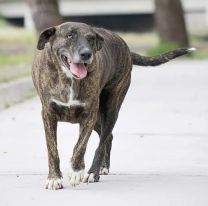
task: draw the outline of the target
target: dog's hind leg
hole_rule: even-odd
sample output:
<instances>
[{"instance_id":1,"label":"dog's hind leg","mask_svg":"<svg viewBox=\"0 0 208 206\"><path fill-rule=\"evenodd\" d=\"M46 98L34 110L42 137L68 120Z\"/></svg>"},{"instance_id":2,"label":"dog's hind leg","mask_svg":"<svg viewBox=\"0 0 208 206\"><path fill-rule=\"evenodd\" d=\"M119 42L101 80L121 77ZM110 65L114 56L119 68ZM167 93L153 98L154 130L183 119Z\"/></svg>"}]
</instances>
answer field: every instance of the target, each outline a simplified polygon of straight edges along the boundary
<instances>
[{"instance_id":1,"label":"dog's hind leg","mask_svg":"<svg viewBox=\"0 0 208 206\"><path fill-rule=\"evenodd\" d=\"M97 149L96 150L92 165L88 173L84 178L83 182L98 182L99 180L99 174L102 163L103 158L105 154L106 144L112 141L112 131L117 120L118 114L122 103L128 89L130 82L130 77L126 79L125 86L119 88L120 84L112 90L105 91L101 95L101 99L100 103L101 107L100 113L101 117L101 128L100 141ZM108 145L108 149L110 149L112 145Z\"/></svg>"},{"instance_id":2,"label":"dog's hind leg","mask_svg":"<svg viewBox=\"0 0 208 206\"><path fill-rule=\"evenodd\" d=\"M112 145L113 136L111 132L109 139L108 137L107 140L107 141L105 145L104 153L101 166L100 169L100 170L99 174L102 175L107 175L109 173L110 165L110 157ZM100 138L101 132L101 126L100 122L97 122L94 129L98 134Z\"/></svg>"},{"instance_id":3,"label":"dog's hind leg","mask_svg":"<svg viewBox=\"0 0 208 206\"><path fill-rule=\"evenodd\" d=\"M42 111L42 115L45 131L46 140L48 153L48 159L49 171L48 178L46 182L46 189L50 189L55 190L63 188L62 181L62 175L60 169L59 163L59 159L57 145L57 120L55 116L47 113L48 112Z\"/></svg>"},{"instance_id":4,"label":"dog's hind leg","mask_svg":"<svg viewBox=\"0 0 208 206\"><path fill-rule=\"evenodd\" d=\"M105 146L105 150L102 162L100 169L100 170L99 174L102 175L107 175L109 173L110 165L110 157L112 145L113 136L112 133L107 138Z\"/></svg>"}]
</instances>

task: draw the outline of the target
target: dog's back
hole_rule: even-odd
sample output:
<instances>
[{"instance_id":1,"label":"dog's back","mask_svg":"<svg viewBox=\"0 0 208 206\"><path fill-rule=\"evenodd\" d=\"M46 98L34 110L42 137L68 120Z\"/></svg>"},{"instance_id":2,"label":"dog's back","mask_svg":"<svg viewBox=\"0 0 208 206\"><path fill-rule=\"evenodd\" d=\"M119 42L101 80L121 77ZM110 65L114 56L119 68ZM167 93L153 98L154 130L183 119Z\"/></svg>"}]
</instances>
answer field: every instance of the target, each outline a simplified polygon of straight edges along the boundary
<instances>
[{"instance_id":1,"label":"dog's back","mask_svg":"<svg viewBox=\"0 0 208 206\"><path fill-rule=\"evenodd\" d=\"M122 76L126 73L131 70L132 66L132 61L131 54L129 48L125 42L122 38L116 34L108 30L100 28L96 28L96 31L102 35L104 39L104 42L101 50L96 54L97 56L97 67L99 68L101 75L101 88L102 88L107 84L111 83L116 83L118 79L122 78Z\"/></svg>"}]
</instances>

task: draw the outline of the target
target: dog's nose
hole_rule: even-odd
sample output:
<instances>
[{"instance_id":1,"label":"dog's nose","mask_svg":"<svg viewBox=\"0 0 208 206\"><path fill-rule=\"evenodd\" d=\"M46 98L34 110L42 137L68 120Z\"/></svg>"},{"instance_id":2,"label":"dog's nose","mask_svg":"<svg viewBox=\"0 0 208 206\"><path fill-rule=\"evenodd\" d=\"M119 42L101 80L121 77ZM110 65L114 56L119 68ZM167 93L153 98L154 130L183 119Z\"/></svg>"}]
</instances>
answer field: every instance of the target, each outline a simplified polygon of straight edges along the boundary
<instances>
[{"instance_id":1,"label":"dog's nose","mask_svg":"<svg viewBox=\"0 0 208 206\"><path fill-rule=\"evenodd\" d=\"M82 49L80 52L80 56L83 61L86 61L90 59L92 55L92 52L88 49Z\"/></svg>"}]
</instances>

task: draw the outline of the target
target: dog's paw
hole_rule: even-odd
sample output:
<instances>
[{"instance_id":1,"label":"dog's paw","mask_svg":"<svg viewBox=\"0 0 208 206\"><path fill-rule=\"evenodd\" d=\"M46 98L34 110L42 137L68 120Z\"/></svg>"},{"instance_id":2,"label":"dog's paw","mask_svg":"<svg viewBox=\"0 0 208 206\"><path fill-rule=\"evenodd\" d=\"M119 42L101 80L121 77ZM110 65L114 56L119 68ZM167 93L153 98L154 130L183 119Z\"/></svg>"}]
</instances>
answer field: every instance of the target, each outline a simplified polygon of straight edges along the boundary
<instances>
[{"instance_id":1,"label":"dog's paw","mask_svg":"<svg viewBox=\"0 0 208 206\"><path fill-rule=\"evenodd\" d=\"M99 174L102 175L108 175L109 173L109 169L108 169L105 167L101 167L100 170Z\"/></svg>"},{"instance_id":2,"label":"dog's paw","mask_svg":"<svg viewBox=\"0 0 208 206\"><path fill-rule=\"evenodd\" d=\"M46 186L45 187L46 189L55 190L62 189L63 187L62 178L48 178L46 182Z\"/></svg>"},{"instance_id":3,"label":"dog's paw","mask_svg":"<svg viewBox=\"0 0 208 206\"><path fill-rule=\"evenodd\" d=\"M76 186L80 184L80 181L81 183L84 177L84 170L79 170L81 171L72 171L69 175L70 182L69 180L69 182L71 186Z\"/></svg>"},{"instance_id":4,"label":"dog's paw","mask_svg":"<svg viewBox=\"0 0 208 206\"><path fill-rule=\"evenodd\" d=\"M91 174L86 174L83 179L84 184L85 183L89 183L98 182L100 178L100 176L94 173L89 173Z\"/></svg>"}]
</instances>

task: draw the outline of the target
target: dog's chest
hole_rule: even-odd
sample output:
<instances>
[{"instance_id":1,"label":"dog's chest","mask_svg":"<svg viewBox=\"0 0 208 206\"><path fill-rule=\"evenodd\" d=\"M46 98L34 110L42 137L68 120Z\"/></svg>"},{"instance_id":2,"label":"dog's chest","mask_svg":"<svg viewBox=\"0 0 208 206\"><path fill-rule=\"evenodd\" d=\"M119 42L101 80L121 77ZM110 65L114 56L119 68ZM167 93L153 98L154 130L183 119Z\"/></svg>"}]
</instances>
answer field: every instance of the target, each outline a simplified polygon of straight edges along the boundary
<instances>
[{"instance_id":1,"label":"dog's chest","mask_svg":"<svg viewBox=\"0 0 208 206\"><path fill-rule=\"evenodd\" d=\"M60 90L61 90L61 95L64 95L60 97L62 98L57 99L55 98L52 100L58 103L56 104L59 104L71 108L69 107L76 106L85 106L85 102L82 100L80 100L80 90L79 86L75 84L74 80L72 80L71 83L71 85L67 87L66 86L62 86Z\"/></svg>"},{"instance_id":2,"label":"dog's chest","mask_svg":"<svg viewBox=\"0 0 208 206\"><path fill-rule=\"evenodd\" d=\"M79 85L75 84L74 80L72 80L70 85L59 85L56 90L50 101L50 106L53 111L59 115L60 120L65 121L73 122L77 122L79 117L82 116L85 110L86 104L86 102L82 94L82 99L80 96L80 90Z\"/></svg>"}]
</instances>

